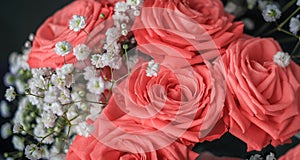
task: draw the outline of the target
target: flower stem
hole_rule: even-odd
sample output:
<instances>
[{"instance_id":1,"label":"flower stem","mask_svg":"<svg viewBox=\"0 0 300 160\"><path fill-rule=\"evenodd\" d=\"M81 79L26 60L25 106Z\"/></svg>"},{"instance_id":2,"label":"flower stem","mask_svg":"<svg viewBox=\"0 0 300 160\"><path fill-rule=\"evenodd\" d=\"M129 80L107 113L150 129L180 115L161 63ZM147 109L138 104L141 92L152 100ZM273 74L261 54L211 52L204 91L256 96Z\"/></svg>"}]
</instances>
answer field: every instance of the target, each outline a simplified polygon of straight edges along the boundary
<instances>
[{"instance_id":1,"label":"flower stem","mask_svg":"<svg viewBox=\"0 0 300 160\"><path fill-rule=\"evenodd\" d=\"M287 11L290 7L294 5L294 2L295 4L297 0L291 0L290 2L285 5L282 9L282 13L283 12Z\"/></svg>"},{"instance_id":2,"label":"flower stem","mask_svg":"<svg viewBox=\"0 0 300 160\"><path fill-rule=\"evenodd\" d=\"M300 7L299 7L290 15L289 16L289 17L284 20L277 28L280 29L292 18L295 14L298 14L296 13L300 11Z\"/></svg>"},{"instance_id":3,"label":"flower stem","mask_svg":"<svg viewBox=\"0 0 300 160\"><path fill-rule=\"evenodd\" d=\"M298 38L298 41L291 54L292 55L294 55L296 53L297 49L300 45L300 38ZM298 56L300 56L299 54Z\"/></svg>"}]
</instances>

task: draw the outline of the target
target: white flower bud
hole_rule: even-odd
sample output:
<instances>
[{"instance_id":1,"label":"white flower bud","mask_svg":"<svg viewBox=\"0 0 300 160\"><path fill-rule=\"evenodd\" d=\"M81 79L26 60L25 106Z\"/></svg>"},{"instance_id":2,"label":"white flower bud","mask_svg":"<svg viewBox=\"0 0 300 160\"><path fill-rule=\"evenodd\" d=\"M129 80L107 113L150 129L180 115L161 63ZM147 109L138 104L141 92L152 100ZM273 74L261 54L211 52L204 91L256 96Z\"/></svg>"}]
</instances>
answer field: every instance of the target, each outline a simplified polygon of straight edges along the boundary
<instances>
[{"instance_id":1,"label":"white flower bud","mask_svg":"<svg viewBox=\"0 0 300 160\"><path fill-rule=\"evenodd\" d=\"M73 15L73 16L69 23L69 29L74 31L76 32L80 31L80 30L85 28L86 24L85 19L83 16L77 15Z\"/></svg>"},{"instance_id":2,"label":"white flower bud","mask_svg":"<svg viewBox=\"0 0 300 160\"><path fill-rule=\"evenodd\" d=\"M55 49L54 49L56 53L57 54L61 56L64 56L71 52L72 48L72 46L69 42L65 41L59 41L61 42L57 42L55 45Z\"/></svg>"}]
</instances>

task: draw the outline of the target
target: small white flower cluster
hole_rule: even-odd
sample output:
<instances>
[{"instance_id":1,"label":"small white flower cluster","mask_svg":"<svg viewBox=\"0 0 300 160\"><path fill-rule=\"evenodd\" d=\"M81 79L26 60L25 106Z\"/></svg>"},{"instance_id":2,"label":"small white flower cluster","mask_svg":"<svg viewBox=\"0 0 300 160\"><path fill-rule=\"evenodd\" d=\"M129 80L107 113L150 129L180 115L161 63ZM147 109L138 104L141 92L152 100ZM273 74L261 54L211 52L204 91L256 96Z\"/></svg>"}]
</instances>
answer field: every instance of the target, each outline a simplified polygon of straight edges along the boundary
<instances>
[{"instance_id":1,"label":"small white flower cluster","mask_svg":"<svg viewBox=\"0 0 300 160\"><path fill-rule=\"evenodd\" d=\"M253 9L257 2L257 0L247 0L248 8L249 9Z\"/></svg>"},{"instance_id":2,"label":"small white flower cluster","mask_svg":"<svg viewBox=\"0 0 300 160\"><path fill-rule=\"evenodd\" d=\"M43 153L44 155L42 148L41 148L34 144L30 144L32 145L27 145L25 149L25 154L28 159L33 159L31 160L35 159L34 160L42 158Z\"/></svg>"},{"instance_id":3,"label":"small white flower cluster","mask_svg":"<svg viewBox=\"0 0 300 160\"><path fill-rule=\"evenodd\" d=\"M122 64L122 58L120 54L121 49L120 45L119 40L121 36L127 36L128 32L135 17L140 15L140 9L143 1L141 0L128 0L125 2L117 2L115 5L114 11L115 11L112 17L114 21L114 26L110 28L106 31L106 36L105 43L103 47L104 53L92 55L91 61L93 65L97 68L103 68L106 66L108 66L114 69L119 69Z\"/></svg>"},{"instance_id":4,"label":"small white flower cluster","mask_svg":"<svg viewBox=\"0 0 300 160\"><path fill-rule=\"evenodd\" d=\"M290 57L290 55L286 52L284 52L280 51L276 53L273 58L273 61L277 64L282 67L285 67L289 65L291 60Z\"/></svg>"},{"instance_id":5,"label":"small white flower cluster","mask_svg":"<svg viewBox=\"0 0 300 160\"><path fill-rule=\"evenodd\" d=\"M80 30L85 28L86 24L85 17L78 15L73 15L72 19L69 21L69 29L74 31L75 32L81 31Z\"/></svg>"},{"instance_id":6,"label":"small white flower cluster","mask_svg":"<svg viewBox=\"0 0 300 160\"><path fill-rule=\"evenodd\" d=\"M67 41L60 41L55 44L55 48L54 49L55 53L61 56L65 56L73 51L73 53L75 56L77 60L83 60L87 59L91 51L88 46L87 46L84 44L77 44L74 49L71 43ZM86 27L86 18L80 15L73 15L71 20L69 22L69 29L75 32L78 32Z\"/></svg>"},{"instance_id":7,"label":"small white flower cluster","mask_svg":"<svg viewBox=\"0 0 300 160\"><path fill-rule=\"evenodd\" d=\"M128 0L125 2L117 2L114 9L115 13L114 13L113 17L115 24L115 26L119 29L117 30L121 30L122 35L125 36L128 34L128 30L127 30L130 26L130 19L132 19L133 21L134 17L141 15L140 14L140 9L143 2L142 0Z\"/></svg>"},{"instance_id":8,"label":"small white flower cluster","mask_svg":"<svg viewBox=\"0 0 300 160\"><path fill-rule=\"evenodd\" d=\"M65 64L60 68L55 69L43 68L30 69L27 63L28 55L31 48L31 43L34 37L31 33L22 54L12 53L10 59L10 72L5 75L5 84L10 87L6 92L6 99L9 101L15 100L16 95L20 96L18 99L18 106L11 123L7 123L1 126L1 136L5 139L13 134L13 144L16 150L21 151L25 149L25 154L28 159L38 159L42 158L47 159L64 159L68 146L73 136L77 134L88 137L94 129L88 122L96 120L109 98L102 95L105 91L113 89L114 80L109 80L103 72L103 68L107 66L113 69L119 69L122 64L122 59L120 38L127 35L135 16L140 15L141 0L128 0L125 2L117 2L115 6L115 12L113 16L114 22L114 26L106 31L106 35L101 54L95 54L87 44L74 44L67 41L60 41L55 44L54 52L60 56L65 56L72 53L78 61L82 61L84 66L76 64ZM83 31L87 24L85 17L78 15L74 15L69 22L69 29L75 32ZM127 55L128 45L126 48L126 57L128 68L132 68L139 60L137 55L132 56ZM0 108L1 116L6 117L10 117L10 110L6 102L2 100ZM148 69L149 76L156 76L159 69L159 64L150 62ZM28 134L33 135L32 139L28 139ZM38 141L39 145L33 144ZM66 142L67 137L70 141Z\"/></svg>"},{"instance_id":9,"label":"small white flower cluster","mask_svg":"<svg viewBox=\"0 0 300 160\"><path fill-rule=\"evenodd\" d=\"M6 90L5 97L7 100L8 101L10 102L14 100L17 94L15 91L14 87L11 86Z\"/></svg>"},{"instance_id":10,"label":"small white flower cluster","mask_svg":"<svg viewBox=\"0 0 300 160\"><path fill-rule=\"evenodd\" d=\"M297 34L300 29L300 23L299 16L295 16L297 17L292 17L289 24L289 28L290 32L296 35L297 35Z\"/></svg>"},{"instance_id":11,"label":"small white flower cluster","mask_svg":"<svg viewBox=\"0 0 300 160\"><path fill-rule=\"evenodd\" d=\"M262 12L263 17L266 22L274 22L281 17L281 11L280 11L278 6L274 4L269 4L265 6Z\"/></svg>"},{"instance_id":12,"label":"small white flower cluster","mask_svg":"<svg viewBox=\"0 0 300 160\"><path fill-rule=\"evenodd\" d=\"M54 49L56 53L57 54L61 56L65 56L66 55L72 51L72 47L71 43L70 43L67 41L59 41L61 42L57 42L55 45L55 49Z\"/></svg>"},{"instance_id":13,"label":"small white flower cluster","mask_svg":"<svg viewBox=\"0 0 300 160\"><path fill-rule=\"evenodd\" d=\"M155 78L158 74L159 70L160 67L159 64L154 62L154 60L151 60L148 64L148 66L146 70L146 76L151 77L155 76Z\"/></svg>"},{"instance_id":14,"label":"small white flower cluster","mask_svg":"<svg viewBox=\"0 0 300 160\"><path fill-rule=\"evenodd\" d=\"M13 126L9 123L2 125L1 134L3 138L8 138L12 133L16 134L13 138L13 144L17 150L23 150L25 143L28 144L22 135L26 135L28 133L33 133L35 140L40 141L41 145L37 152L26 152L27 158L41 158L57 157L58 159L65 156L66 151L64 147L60 147L56 149L50 149L54 146L65 146L64 138L76 134L87 136L93 131L93 127L86 123L86 119L95 120L102 111L103 103L99 101L101 93L106 89L111 87L110 83L103 80L100 76L100 72L92 66L89 66L84 69L76 69L73 64L65 64L64 66L55 70L47 68L42 68L27 70L23 70L29 75L27 79L24 79L24 85L27 82L28 89L24 93L28 96L20 97L17 110L14 116L13 122ZM9 117L10 115L9 109L6 102L2 100L1 105L1 115L4 117ZM14 88L10 87L7 91L6 96L8 100L12 100L16 94ZM32 145L27 146L27 151L35 149ZM39 156L40 153L44 153L43 154ZM70 127L70 133L68 131ZM51 146L50 148L46 146Z\"/></svg>"},{"instance_id":15,"label":"small white flower cluster","mask_svg":"<svg viewBox=\"0 0 300 160\"><path fill-rule=\"evenodd\" d=\"M246 160L264 160L264 158L259 154L253 154L255 155L250 155L252 156L248 159ZM274 154L275 153L270 152L266 157L265 160L276 160L276 158Z\"/></svg>"}]
</instances>

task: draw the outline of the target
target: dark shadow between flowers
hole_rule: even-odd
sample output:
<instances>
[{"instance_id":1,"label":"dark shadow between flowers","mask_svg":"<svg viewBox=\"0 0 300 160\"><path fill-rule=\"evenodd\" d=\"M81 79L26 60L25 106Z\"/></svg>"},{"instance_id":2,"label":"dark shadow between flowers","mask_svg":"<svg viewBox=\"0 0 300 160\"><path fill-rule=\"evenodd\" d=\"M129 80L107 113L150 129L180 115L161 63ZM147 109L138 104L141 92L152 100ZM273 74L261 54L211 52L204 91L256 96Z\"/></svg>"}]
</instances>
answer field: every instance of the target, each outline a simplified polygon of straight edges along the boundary
<instances>
[{"instance_id":1,"label":"dark shadow between flowers","mask_svg":"<svg viewBox=\"0 0 300 160\"><path fill-rule=\"evenodd\" d=\"M279 146L275 148L273 146L269 145L266 147L261 151L256 151L246 152L247 148L246 144L237 138L232 135L228 132L227 133L223 135L220 139L209 142L197 143L193 149L194 151L201 154L202 152L207 151L212 152L215 156L219 156L236 157L245 159L250 157L251 155L258 154L262 155L264 157L270 153L270 152L275 153L276 157L279 157L283 155L290 149L294 147L300 143L300 139L296 138L297 137L292 137L292 143L287 144Z\"/></svg>"}]
</instances>

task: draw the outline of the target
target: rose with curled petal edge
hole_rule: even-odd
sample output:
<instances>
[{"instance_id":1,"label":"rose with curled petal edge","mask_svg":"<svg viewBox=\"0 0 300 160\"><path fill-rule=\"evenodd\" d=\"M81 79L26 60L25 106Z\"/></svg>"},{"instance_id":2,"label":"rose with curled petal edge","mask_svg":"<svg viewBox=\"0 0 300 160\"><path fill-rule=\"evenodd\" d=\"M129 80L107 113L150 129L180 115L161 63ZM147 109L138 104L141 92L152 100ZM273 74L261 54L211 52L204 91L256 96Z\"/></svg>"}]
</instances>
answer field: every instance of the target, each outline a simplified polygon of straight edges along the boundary
<instances>
[{"instance_id":1,"label":"rose with curled petal edge","mask_svg":"<svg viewBox=\"0 0 300 160\"><path fill-rule=\"evenodd\" d=\"M219 78L223 76L212 72L210 65L201 65L177 69L161 64L157 76L148 77L146 71L149 62L140 62L132 72L130 76L114 88L114 92L116 96L112 97L115 105L109 104L104 112L109 116L116 114L126 114L136 121L146 126L152 127L159 131L163 132L167 135L171 135L181 140L181 142L188 146L192 146L198 142L202 142L206 140L210 141L221 137L227 130L224 124L220 121L224 105L225 97L225 85L218 84L225 81Z\"/></svg>"},{"instance_id":2,"label":"rose with curled petal edge","mask_svg":"<svg viewBox=\"0 0 300 160\"><path fill-rule=\"evenodd\" d=\"M134 135L134 132L141 132L136 136L130 136L132 137L125 136L120 132L114 132L119 129L113 127L111 131L110 128L102 127L103 123L100 122L100 125L98 129L100 133L101 132L108 131L104 136L109 139L112 143L116 143L113 148L102 143L98 139L93 136L87 137L77 136L71 145L68 151L66 159L69 160L85 159L94 160L99 159L120 160L118 159L127 160L131 160L135 159L138 160L143 159L160 160L164 159L175 160L182 159L189 160L195 160L199 155L186 146L176 141L167 146L159 149L155 149L155 145L162 142L160 140L165 138L167 136L161 133L159 137L144 137L142 133L144 132L148 132L150 128L145 127L141 124L137 124L131 119L126 118L125 114L124 118L120 118L116 120L114 120L114 124L126 126L126 130ZM154 149L149 150L149 149L144 150L144 147L149 147Z\"/></svg>"},{"instance_id":3,"label":"rose with curled petal edge","mask_svg":"<svg viewBox=\"0 0 300 160\"><path fill-rule=\"evenodd\" d=\"M39 68L43 67L58 68L64 65L64 62L73 64L77 61L75 56L72 52L64 57L56 54L54 49L56 44L61 41L68 41L74 47L82 43L90 43L87 42L90 35L94 30L108 18L112 16L113 10L113 6L110 4L102 0L101 1L89 0L78 0L71 3L55 13L54 15L50 17L41 25L37 31L33 44L31 51L29 54L28 62L31 68ZM70 30L69 25L70 21L74 15L79 15L84 17L86 25L85 28L77 32ZM100 47L92 45L98 42L92 42L90 48ZM100 16L102 13L105 17ZM98 40L94 39L93 41Z\"/></svg>"},{"instance_id":4,"label":"rose with curled petal edge","mask_svg":"<svg viewBox=\"0 0 300 160\"><path fill-rule=\"evenodd\" d=\"M161 61L161 59L173 57L174 58L179 56L164 51L159 48L155 47L155 44L165 45L166 46L176 50L181 53L181 56L185 57L191 64L202 63L204 59L209 60L219 56L219 52L215 52L215 49L219 49L222 55L224 48L243 33L243 24L240 22L233 22L234 17L224 11L224 6L220 0L145 0L141 12L140 16L135 19L135 22L132 28L137 44L138 49L142 51L142 52L151 56L157 61ZM146 44L153 44L153 46L143 46ZM199 54L206 54L207 58Z\"/></svg>"},{"instance_id":5,"label":"rose with curled petal edge","mask_svg":"<svg viewBox=\"0 0 300 160\"><path fill-rule=\"evenodd\" d=\"M288 66L283 67L274 62L273 58L276 53L281 50L280 46L274 39L268 38L256 38L245 35L239 39L231 43L222 57L220 62L225 66L218 68L224 72L227 85L227 93L225 110L228 112L226 118L224 119L229 128L229 132L246 143L248 147L247 151L256 150L260 150L269 144L276 146L289 142L290 138L300 130L300 116L299 112L300 106L299 102L300 98L300 67L291 61Z\"/></svg>"}]
</instances>

